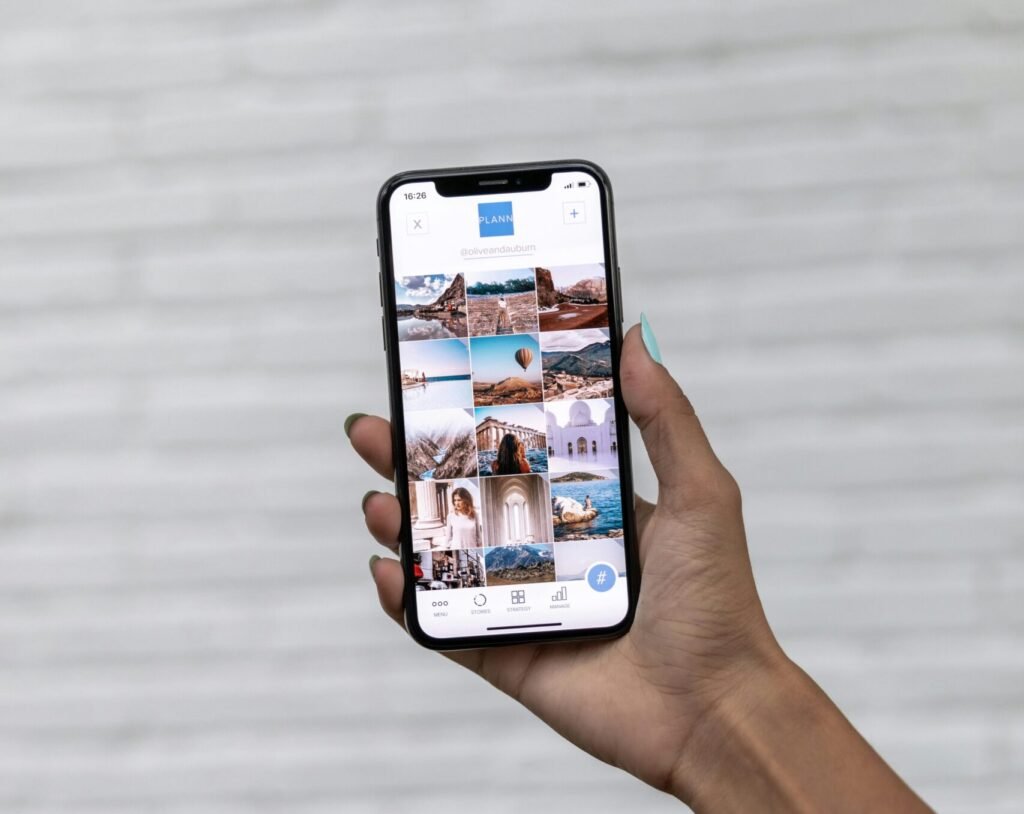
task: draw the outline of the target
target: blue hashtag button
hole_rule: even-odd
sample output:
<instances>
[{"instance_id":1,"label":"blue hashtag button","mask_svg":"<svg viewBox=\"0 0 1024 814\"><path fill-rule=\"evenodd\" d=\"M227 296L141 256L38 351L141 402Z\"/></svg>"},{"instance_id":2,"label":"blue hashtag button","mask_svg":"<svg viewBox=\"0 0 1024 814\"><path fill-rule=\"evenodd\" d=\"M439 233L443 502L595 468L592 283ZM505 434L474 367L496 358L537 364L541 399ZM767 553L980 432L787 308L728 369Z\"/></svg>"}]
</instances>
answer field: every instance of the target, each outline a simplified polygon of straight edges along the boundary
<instances>
[{"instance_id":1,"label":"blue hashtag button","mask_svg":"<svg viewBox=\"0 0 1024 814\"><path fill-rule=\"evenodd\" d=\"M587 581L591 588L599 592L605 592L611 589L615 583L616 579L616 572L612 567L604 563L597 563L590 568L587 574Z\"/></svg>"}]
</instances>

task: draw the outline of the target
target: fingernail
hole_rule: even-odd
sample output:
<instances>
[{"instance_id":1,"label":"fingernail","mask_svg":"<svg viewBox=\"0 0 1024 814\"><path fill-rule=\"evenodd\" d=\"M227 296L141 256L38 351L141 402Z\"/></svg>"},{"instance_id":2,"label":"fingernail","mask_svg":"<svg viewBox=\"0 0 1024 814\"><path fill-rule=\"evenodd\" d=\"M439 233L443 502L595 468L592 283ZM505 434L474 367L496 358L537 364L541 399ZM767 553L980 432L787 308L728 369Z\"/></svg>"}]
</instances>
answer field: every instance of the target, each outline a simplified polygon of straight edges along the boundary
<instances>
[{"instance_id":1,"label":"fingernail","mask_svg":"<svg viewBox=\"0 0 1024 814\"><path fill-rule=\"evenodd\" d=\"M365 493L362 499L361 504L361 509L365 515L365 506L369 498L376 494L379 494L378 490L370 490Z\"/></svg>"},{"instance_id":2,"label":"fingernail","mask_svg":"<svg viewBox=\"0 0 1024 814\"><path fill-rule=\"evenodd\" d=\"M374 573L374 566L377 561L382 558L378 555L374 554L369 559L369 568L372 577Z\"/></svg>"},{"instance_id":3,"label":"fingernail","mask_svg":"<svg viewBox=\"0 0 1024 814\"><path fill-rule=\"evenodd\" d=\"M344 425L344 429L346 436L348 436L352 425L360 418L366 416L366 414L357 412L349 415L345 420Z\"/></svg>"},{"instance_id":4,"label":"fingernail","mask_svg":"<svg viewBox=\"0 0 1024 814\"><path fill-rule=\"evenodd\" d=\"M653 331L645 313L641 312L641 335L644 344L651 358L657 363L662 364L662 359L657 341Z\"/></svg>"}]
</instances>

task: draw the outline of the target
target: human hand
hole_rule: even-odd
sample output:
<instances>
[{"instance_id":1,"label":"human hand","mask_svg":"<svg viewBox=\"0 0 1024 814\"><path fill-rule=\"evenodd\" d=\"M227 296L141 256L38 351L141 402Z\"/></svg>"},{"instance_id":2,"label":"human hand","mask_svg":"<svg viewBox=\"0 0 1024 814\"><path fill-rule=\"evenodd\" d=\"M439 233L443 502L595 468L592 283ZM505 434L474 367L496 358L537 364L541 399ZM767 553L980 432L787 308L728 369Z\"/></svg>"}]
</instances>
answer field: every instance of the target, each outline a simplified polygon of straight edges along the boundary
<instances>
[{"instance_id":1,"label":"human hand","mask_svg":"<svg viewBox=\"0 0 1024 814\"><path fill-rule=\"evenodd\" d=\"M747 550L738 485L715 455L689 401L665 367L651 357L636 325L624 337L620 370L621 391L631 417L638 426L658 480L657 503L635 498L642 582L634 622L628 634L614 640L550 645L519 645L445 654L526 706L558 732L588 752L697 807L720 810L765 810L788 810L842 785L841 768L849 764L876 770L871 779L879 790L867 800L881 805L913 796L805 675L786 658L770 630L756 590ZM349 423L348 434L355 449L382 477L393 478L390 425L385 419L362 415ZM401 522L400 504L394 495L374 491L363 500L367 528L380 543L396 551ZM403 572L397 560L374 557L370 566L383 610L402 625ZM830 786L810 777L801 789L774 763L806 768L808 755L823 759ZM815 726L821 738L781 745L772 742L798 726ZM864 810L865 797L852 795L829 810ZM828 746L842 745L830 763ZM735 784L738 769L746 786ZM849 781L859 787L864 773Z\"/></svg>"},{"instance_id":2,"label":"human hand","mask_svg":"<svg viewBox=\"0 0 1024 814\"><path fill-rule=\"evenodd\" d=\"M640 428L659 481L659 501L653 505L637 497L636 507L642 580L635 621L629 633L616 640L577 644L512 646L449 655L525 705L562 734L601 759L621 767L659 788L672 788L686 740L703 712L774 655L774 644L758 600L747 555L737 485L713 453L687 399L663 366L653 361L635 328L624 337L620 387L631 415ZM348 429L352 443L359 454L384 477L393 476L390 426L384 419L359 417ZM391 494L375 493L364 502L366 524L376 540L396 550L401 519L399 501ZM401 624L404 574L397 560L381 559L371 565L383 609Z\"/></svg>"}]
</instances>

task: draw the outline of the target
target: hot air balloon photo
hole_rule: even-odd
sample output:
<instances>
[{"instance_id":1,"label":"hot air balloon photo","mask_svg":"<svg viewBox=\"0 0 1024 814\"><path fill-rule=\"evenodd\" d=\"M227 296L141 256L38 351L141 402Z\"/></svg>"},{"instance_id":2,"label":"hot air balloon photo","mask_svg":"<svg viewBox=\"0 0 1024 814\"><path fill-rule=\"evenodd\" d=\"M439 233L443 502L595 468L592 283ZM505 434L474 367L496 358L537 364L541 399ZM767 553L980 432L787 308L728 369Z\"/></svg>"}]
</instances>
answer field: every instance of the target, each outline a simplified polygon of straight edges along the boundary
<instances>
[{"instance_id":1,"label":"hot air balloon photo","mask_svg":"<svg viewBox=\"0 0 1024 814\"><path fill-rule=\"evenodd\" d=\"M540 347L536 336L527 334L470 338L470 356L472 372L474 404L478 407L507 404L537 403L542 401L542 375Z\"/></svg>"}]
</instances>

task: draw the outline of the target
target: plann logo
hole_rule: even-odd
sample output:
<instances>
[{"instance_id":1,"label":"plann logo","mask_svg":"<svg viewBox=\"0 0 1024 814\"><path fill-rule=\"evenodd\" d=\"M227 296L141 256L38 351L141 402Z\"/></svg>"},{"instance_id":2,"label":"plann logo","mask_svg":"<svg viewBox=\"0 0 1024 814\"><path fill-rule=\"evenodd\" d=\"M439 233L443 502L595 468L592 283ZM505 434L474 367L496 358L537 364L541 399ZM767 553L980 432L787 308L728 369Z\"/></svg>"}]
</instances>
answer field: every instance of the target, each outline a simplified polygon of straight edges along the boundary
<instances>
[{"instance_id":1,"label":"plann logo","mask_svg":"<svg viewBox=\"0 0 1024 814\"><path fill-rule=\"evenodd\" d=\"M514 235L514 226L512 206L511 201L500 202L478 203L479 231L480 237L508 236Z\"/></svg>"}]
</instances>

